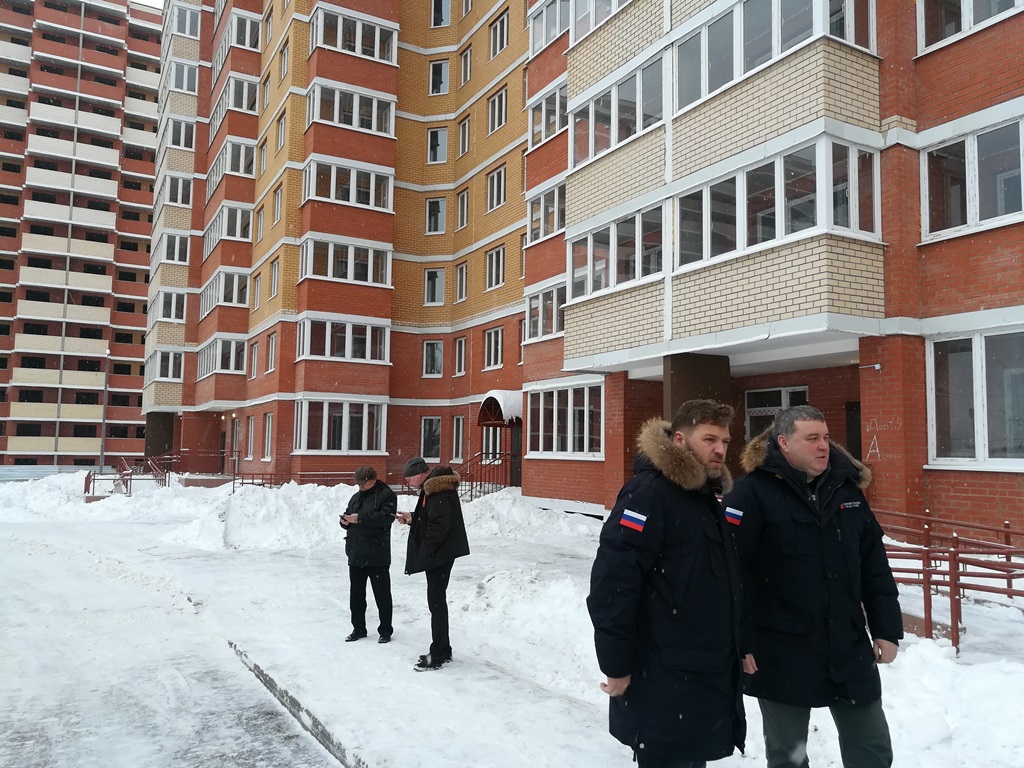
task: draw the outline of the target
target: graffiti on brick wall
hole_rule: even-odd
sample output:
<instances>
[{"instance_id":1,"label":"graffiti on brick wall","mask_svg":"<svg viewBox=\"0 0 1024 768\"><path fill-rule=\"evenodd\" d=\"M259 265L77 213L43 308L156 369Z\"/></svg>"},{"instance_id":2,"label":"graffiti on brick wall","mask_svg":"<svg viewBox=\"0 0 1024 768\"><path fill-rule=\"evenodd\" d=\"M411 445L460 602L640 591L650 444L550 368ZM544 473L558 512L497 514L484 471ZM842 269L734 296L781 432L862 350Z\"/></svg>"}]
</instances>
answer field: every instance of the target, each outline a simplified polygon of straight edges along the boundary
<instances>
[{"instance_id":1,"label":"graffiti on brick wall","mask_svg":"<svg viewBox=\"0 0 1024 768\"><path fill-rule=\"evenodd\" d=\"M870 419L865 427L865 432L871 434L871 439L868 449L865 454L865 461L900 458L901 454L897 453L887 453L883 451L882 442L879 438L880 433L897 432L902 429L902 418L898 416L887 420L882 420L874 418Z\"/></svg>"}]
</instances>

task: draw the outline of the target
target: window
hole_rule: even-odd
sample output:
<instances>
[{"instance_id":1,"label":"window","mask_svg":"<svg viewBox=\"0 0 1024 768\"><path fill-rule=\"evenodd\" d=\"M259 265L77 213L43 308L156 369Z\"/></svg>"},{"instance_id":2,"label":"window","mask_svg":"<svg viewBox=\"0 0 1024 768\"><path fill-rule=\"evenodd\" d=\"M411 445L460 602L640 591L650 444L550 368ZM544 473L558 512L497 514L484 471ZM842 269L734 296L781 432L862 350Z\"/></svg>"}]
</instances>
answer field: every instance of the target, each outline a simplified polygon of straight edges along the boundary
<instances>
[{"instance_id":1,"label":"window","mask_svg":"<svg viewBox=\"0 0 1024 768\"><path fill-rule=\"evenodd\" d=\"M186 206L191 206L191 179L168 176L166 183L166 202L170 204Z\"/></svg>"},{"instance_id":2,"label":"window","mask_svg":"<svg viewBox=\"0 0 1024 768\"><path fill-rule=\"evenodd\" d=\"M169 137L169 146L186 149L194 149L194 124L187 121L171 118L167 130Z\"/></svg>"},{"instance_id":3,"label":"window","mask_svg":"<svg viewBox=\"0 0 1024 768\"><path fill-rule=\"evenodd\" d=\"M423 417L421 420L421 447L420 454L424 459L431 460L439 460L441 451L440 417Z\"/></svg>"},{"instance_id":4,"label":"window","mask_svg":"<svg viewBox=\"0 0 1024 768\"><path fill-rule=\"evenodd\" d=\"M745 411L746 440L750 441L770 426L780 411L787 408L808 404L808 388L804 386L756 390L749 390L745 392Z\"/></svg>"},{"instance_id":5,"label":"window","mask_svg":"<svg viewBox=\"0 0 1024 768\"><path fill-rule=\"evenodd\" d=\"M923 0L923 46L928 47L960 33L968 33L979 25L1024 5L1020 0Z\"/></svg>"},{"instance_id":6,"label":"window","mask_svg":"<svg viewBox=\"0 0 1024 768\"><path fill-rule=\"evenodd\" d=\"M395 104L391 101L345 90L314 84L307 97L307 125L317 120L354 129L392 136L392 116Z\"/></svg>"},{"instance_id":7,"label":"window","mask_svg":"<svg viewBox=\"0 0 1024 768\"><path fill-rule=\"evenodd\" d=\"M263 80L261 89L262 95L262 109L265 110L268 108L270 99L270 77L269 75Z\"/></svg>"},{"instance_id":8,"label":"window","mask_svg":"<svg viewBox=\"0 0 1024 768\"><path fill-rule=\"evenodd\" d=\"M454 341L455 345L454 376L461 376L465 374L466 370L466 337L457 337Z\"/></svg>"},{"instance_id":9,"label":"window","mask_svg":"<svg viewBox=\"0 0 1024 768\"><path fill-rule=\"evenodd\" d=\"M455 301L458 302L465 300L467 297L468 268L467 262L462 262L456 266L456 297Z\"/></svg>"},{"instance_id":10,"label":"window","mask_svg":"<svg viewBox=\"0 0 1024 768\"><path fill-rule=\"evenodd\" d=\"M200 297L200 319L204 318L217 306L222 304L248 307L248 282L245 273L219 272L203 287Z\"/></svg>"},{"instance_id":11,"label":"window","mask_svg":"<svg viewBox=\"0 0 1024 768\"><path fill-rule=\"evenodd\" d=\"M564 332L564 306L566 298L566 286L561 285L530 296L527 300L526 338L530 340L542 338Z\"/></svg>"},{"instance_id":12,"label":"window","mask_svg":"<svg viewBox=\"0 0 1024 768\"><path fill-rule=\"evenodd\" d=\"M452 441L452 462L461 462L463 459L463 449L465 416L453 416Z\"/></svg>"},{"instance_id":13,"label":"window","mask_svg":"<svg viewBox=\"0 0 1024 768\"><path fill-rule=\"evenodd\" d=\"M442 163L446 161L447 157L447 128L433 128L428 130L428 163Z\"/></svg>"},{"instance_id":14,"label":"window","mask_svg":"<svg viewBox=\"0 0 1024 768\"><path fill-rule=\"evenodd\" d=\"M248 48L252 50L260 50L260 32L258 20L236 15L232 19L235 25L233 44L241 47Z\"/></svg>"},{"instance_id":15,"label":"window","mask_svg":"<svg viewBox=\"0 0 1024 768\"><path fill-rule=\"evenodd\" d=\"M196 94L198 91L197 79L198 75L198 66L177 61L172 63L172 89L189 93Z\"/></svg>"},{"instance_id":16,"label":"window","mask_svg":"<svg viewBox=\"0 0 1024 768\"><path fill-rule=\"evenodd\" d=\"M250 367L249 377L254 380L258 374L259 347L258 342L250 345L249 353Z\"/></svg>"},{"instance_id":17,"label":"window","mask_svg":"<svg viewBox=\"0 0 1024 768\"><path fill-rule=\"evenodd\" d=\"M444 269L428 269L424 271L425 279L425 284L424 305L442 305L444 301Z\"/></svg>"},{"instance_id":18,"label":"window","mask_svg":"<svg viewBox=\"0 0 1024 768\"><path fill-rule=\"evenodd\" d=\"M1004 216L1019 215L1022 211L1021 139L1022 121L1015 122L970 136L927 152L924 184L926 188L928 235L964 227L972 227Z\"/></svg>"},{"instance_id":19,"label":"window","mask_svg":"<svg viewBox=\"0 0 1024 768\"><path fill-rule=\"evenodd\" d=\"M612 88L604 92L573 114L573 161L577 164L600 155L640 132L657 124L663 120L662 75L662 63L660 58L638 70Z\"/></svg>"},{"instance_id":20,"label":"window","mask_svg":"<svg viewBox=\"0 0 1024 768\"><path fill-rule=\"evenodd\" d=\"M467 47L460 55L460 85L464 85L471 79L472 51L471 47Z\"/></svg>"},{"instance_id":21,"label":"window","mask_svg":"<svg viewBox=\"0 0 1024 768\"><path fill-rule=\"evenodd\" d=\"M1024 459L1024 421L1020 418L1024 409L1024 331L979 333L962 338L933 341L929 343L930 458L938 463L955 464L959 463L998 462L1014 466Z\"/></svg>"},{"instance_id":22,"label":"window","mask_svg":"<svg viewBox=\"0 0 1024 768\"><path fill-rule=\"evenodd\" d=\"M278 185L275 189L273 195L273 218L274 224L277 224L281 220L283 205L283 185Z\"/></svg>"},{"instance_id":23,"label":"window","mask_svg":"<svg viewBox=\"0 0 1024 768\"><path fill-rule=\"evenodd\" d=\"M472 9L472 0L462 0L462 12L463 18L470 13Z\"/></svg>"},{"instance_id":24,"label":"window","mask_svg":"<svg viewBox=\"0 0 1024 768\"><path fill-rule=\"evenodd\" d=\"M492 133L504 125L507 120L507 89L503 88L488 99L488 134Z\"/></svg>"},{"instance_id":25,"label":"window","mask_svg":"<svg viewBox=\"0 0 1024 768\"><path fill-rule=\"evenodd\" d=\"M267 338L267 348L266 371L269 372L273 371L276 367L277 333L270 333Z\"/></svg>"},{"instance_id":26,"label":"window","mask_svg":"<svg viewBox=\"0 0 1024 768\"><path fill-rule=\"evenodd\" d=\"M875 234L876 228L874 181L876 175L875 166L876 154L835 142L831 142L832 195L832 226L855 229Z\"/></svg>"},{"instance_id":27,"label":"window","mask_svg":"<svg viewBox=\"0 0 1024 768\"><path fill-rule=\"evenodd\" d=\"M531 199L528 204L529 218L529 228L528 232L529 242L534 242L565 229L565 184L563 183Z\"/></svg>"},{"instance_id":28,"label":"window","mask_svg":"<svg viewBox=\"0 0 1024 768\"><path fill-rule=\"evenodd\" d=\"M831 0L829 7L829 34L847 41L866 49L872 49L872 26L874 22L874 5L868 0Z\"/></svg>"},{"instance_id":29,"label":"window","mask_svg":"<svg viewBox=\"0 0 1024 768\"><path fill-rule=\"evenodd\" d=\"M200 349L197 355L197 375L199 379L215 373L224 373L245 374L246 354L246 340L214 339ZM252 377L256 376L256 345L253 345L252 366Z\"/></svg>"},{"instance_id":30,"label":"window","mask_svg":"<svg viewBox=\"0 0 1024 768\"><path fill-rule=\"evenodd\" d=\"M429 66L430 80L429 95L442 95L448 93L449 61L431 61Z\"/></svg>"},{"instance_id":31,"label":"window","mask_svg":"<svg viewBox=\"0 0 1024 768\"><path fill-rule=\"evenodd\" d=\"M277 119L276 126L276 143L277 151L280 151L284 146L286 138L286 124L287 116L285 112Z\"/></svg>"},{"instance_id":32,"label":"window","mask_svg":"<svg viewBox=\"0 0 1024 768\"><path fill-rule=\"evenodd\" d=\"M501 461L502 427L482 427L482 455L481 460L488 463L497 463Z\"/></svg>"},{"instance_id":33,"label":"window","mask_svg":"<svg viewBox=\"0 0 1024 768\"><path fill-rule=\"evenodd\" d=\"M527 454L573 454L601 457L603 428L602 413L603 386L599 383L585 383L575 386L529 392L527 398L528 437Z\"/></svg>"},{"instance_id":34,"label":"window","mask_svg":"<svg viewBox=\"0 0 1024 768\"><path fill-rule=\"evenodd\" d=\"M267 412L264 416L263 456L264 459L270 459L272 455L273 435L273 415Z\"/></svg>"},{"instance_id":35,"label":"window","mask_svg":"<svg viewBox=\"0 0 1024 768\"><path fill-rule=\"evenodd\" d=\"M158 352L154 354L158 359L154 362L148 362L145 366L148 379L150 371L155 371L154 379L180 381L182 378L182 353L178 352Z\"/></svg>"},{"instance_id":36,"label":"window","mask_svg":"<svg viewBox=\"0 0 1024 768\"><path fill-rule=\"evenodd\" d=\"M184 321L185 315L186 293L158 292L158 301L159 311L157 317L162 320L180 321Z\"/></svg>"},{"instance_id":37,"label":"window","mask_svg":"<svg viewBox=\"0 0 1024 768\"><path fill-rule=\"evenodd\" d=\"M570 251L572 278L572 297L577 298L604 289L662 272L662 205L644 211L630 215L571 243Z\"/></svg>"},{"instance_id":38,"label":"window","mask_svg":"<svg viewBox=\"0 0 1024 768\"><path fill-rule=\"evenodd\" d=\"M569 17L570 5L568 0L548 0L530 11L531 15L528 22L530 28L531 54L535 55L565 32L569 27Z\"/></svg>"},{"instance_id":39,"label":"window","mask_svg":"<svg viewBox=\"0 0 1024 768\"><path fill-rule=\"evenodd\" d=\"M486 252L486 291L499 287L504 284L504 273L505 251L504 245L490 250Z\"/></svg>"},{"instance_id":40,"label":"window","mask_svg":"<svg viewBox=\"0 0 1024 768\"><path fill-rule=\"evenodd\" d=\"M445 198L431 198L426 201L426 234L438 234L445 232L445 214L446 202Z\"/></svg>"},{"instance_id":41,"label":"window","mask_svg":"<svg viewBox=\"0 0 1024 768\"><path fill-rule=\"evenodd\" d=\"M375 452L384 451L384 441L386 413L386 405L375 403L304 400L297 400L295 406L295 430L294 447L295 451L348 453Z\"/></svg>"},{"instance_id":42,"label":"window","mask_svg":"<svg viewBox=\"0 0 1024 768\"><path fill-rule=\"evenodd\" d=\"M261 275L257 275L253 277L252 286L252 309L255 310L260 308L261 298Z\"/></svg>"},{"instance_id":43,"label":"window","mask_svg":"<svg viewBox=\"0 0 1024 768\"><path fill-rule=\"evenodd\" d=\"M177 6L175 9L175 33L194 38L199 38L200 12L198 9Z\"/></svg>"},{"instance_id":44,"label":"window","mask_svg":"<svg viewBox=\"0 0 1024 768\"><path fill-rule=\"evenodd\" d=\"M581 38L609 18L612 14L614 9L620 8L627 4L630 0L571 0L571 4L573 24L573 42Z\"/></svg>"},{"instance_id":45,"label":"window","mask_svg":"<svg viewBox=\"0 0 1024 768\"><path fill-rule=\"evenodd\" d=\"M530 147L536 146L550 138L567 126L568 122L566 109L567 99L567 86L563 85L557 89L550 92L530 107Z\"/></svg>"},{"instance_id":46,"label":"window","mask_svg":"<svg viewBox=\"0 0 1024 768\"><path fill-rule=\"evenodd\" d=\"M468 225L469 203L469 190L465 189L458 192L457 197L457 229L460 229Z\"/></svg>"},{"instance_id":47,"label":"window","mask_svg":"<svg viewBox=\"0 0 1024 768\"><path fill-rule=\"evenodd\" d=\"M162 253L162 260L183 263L188 263L188 251L189 237L186 235L179 235L170 234L164 235L163 242L163 248L158 248L158 253Z\"/></svg>"},{"instance_id":48,"label":"window","mask_svg":"<svg viewBox=\"0 0 1024 768\"><path fill-rule=\"evenodd\" d=\"M423 345L423 377L441 377L443 369L443 345L441 341L425 341Z\"/></svg>"},{"instance_id":49,"label":"window","mask_svg":"<svg viewBox=\"0 0 1024 768\"><path fill-rule=\"evenodd\" d=\"M490 51L490 58L492 59L500 53L507 47L508 43L509 14L506 9L489 27Z\"/></svg>"},{"instance_id":50,"label":"window","mask_svg":"<svg viewBox=\"0 0 1024 768\"><path fill-rule=\"evenodd\" d=\"M333 165L322 161L311 161L303 171L304 189L304 199L319 198L353 205L390 210L392 177L387 174L354 168Z\"/></svg>"},{"instance_id":51,"label":"window","mask_svg":"<svg viewBox=\"0 0 1024 768\"><path fill-rule=\"evenodd\" d=\"M289 47L287 42L282 44L279 53L279 78L282 82L287 77L289 66Z\"/></svg>"},{"instance_id":52,"label":"window","mask_svg":"<svg viewBox=\"0 0 1024 768\"><path fill-rule=\"evenodd\" d=\"M490 211L504 204L506 200L506 167L502 166L487 175L487 210Z\"/></svg>"},{"instance_id":53,"label":"window","mask_svg":"<svg viewBox=\"0 0 1024 768\"><path fill-rule=\"evenodd\" d=\"M267 142L265 141L259 145L259 171L262 175L266 170L267 152Z\"/></svg>"},{"instance_id":54,"label":"window","mask_svg":"<svg viewBox=\"0 0 1024 768\"><path fill-rule=\"evenodd\" d=\"M297 333L297 356L360 361L387 362L388 351L387 327L339 320L337 321L304 321L298 324Z\"/></svg>"},{"instance_id":55,"label":"window","mask_svg":"<svg viewBox=\"0 0 1024 768\"><path fill-rule=\"evenodd\" d=\"M262 241L264 233L264 208L262 207L257 210L256 217L255 240L258 243Z\"/></svg>"},{"instance_id":56,"label":"window","mask_svg":"<svg viewBox=\"0 0 1024 768\"><path fill-rule=\"evenodd\" d=\"M432 10L431 17L431 27L441 27L448 26L450 22L450 4L451 0L432 0L431 5Z\"/></svg>"},{"instance_id":57,"label":"window","mask_svg":"<svg viewBox=\"0 0 1024 768\"><path fill-rule=\"evenodd\" d=\"M468 116L459 122L459 157L465 154L469 151L470 143L470 118Z\"/></svg>"},{"instance_id":58,"label":"window","mask_svg":"<svg viewBox=\"0 0 1024 768\"><path fill-rule=\"evenodd\" d=\"M386 250L355 245L314 240L308 240L302 245L300 271L302 276L385 285L389 284L389 274L390 252Z\"/></svg>"},{"instance_id":59,"label":"window","mask_svg":"<svg viewBox=\"0 0 1024 768\"><path fill-rule=\"evenodd\" d=\"M255 417L250 415L247 419L247 438L246 459L252 459L254 455L255 429Z\"/></svg>"},{"instance_id":60,"label":"window","mask_svg":"<svg viewBox=\"0 0 1024 768\"><path fill-rule=\"evenodd\" d=\"M273 297L277 295L279 291L280 265L280 259L275 259L271 264L270 293L270 297Z\"/></svg>"},{"instance_id":61,"label":"window","mask_svg":"<svg viewBox=\"0 0 1024 768\"><path fill-rule=\"evenodd\" d=\"M310 53L315 46L322 46L342 51L350 55L375 59L393 64L396 63L396 47L397 29L360 19L343 16L334 12L318 8L312 16L310 28Z\"/></svg>"},{"instance_id":62,"label":"window","mask_svg":"<svg viewBox=\"0 0 1024 768\"><path fill-rule=\"evenodd\" d=\"M484 358L484 370L487 370L501 367L503 362L502 351L503 329L499 327L486 330L484 334L485 351Z\"/></svg>"}]
</instances>

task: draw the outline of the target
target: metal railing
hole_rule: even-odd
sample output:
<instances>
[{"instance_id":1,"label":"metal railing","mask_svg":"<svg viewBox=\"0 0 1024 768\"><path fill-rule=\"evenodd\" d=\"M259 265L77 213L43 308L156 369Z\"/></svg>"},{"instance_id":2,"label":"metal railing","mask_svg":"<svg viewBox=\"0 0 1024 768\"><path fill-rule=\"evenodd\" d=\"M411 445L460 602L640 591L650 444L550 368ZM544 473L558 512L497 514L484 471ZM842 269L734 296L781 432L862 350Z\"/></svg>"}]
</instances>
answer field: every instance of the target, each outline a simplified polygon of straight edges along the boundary
<instances>
[{"instance_id":1,"label":"metal railing","mask_svg":"<svg viewBox=\"0 0 1024 768\"><path fill-rule=\"evenodd\" d=\"M1018 582L1024 579L1024 530L1012 529L1008 520L1000 527L936 517L929 514L921 515L876 510L876 514L883 519L889 518L899 522L883 524L886 534L903 541L885 546L898 583L922 588L924 635L931 638L935 630L934 605L935 600L949 601L950 640L958 652L963 624L962 600L970 592L981 595L1024 598L1024 589L1018 587Z\"/></svg>"},{"instance_id":2,"label":"metal railing","mask_svg":"<svg viewBox=\"0 0 1024 768\"><path fill-rule=\"evenodd\" d=\"M512 485L512 471L513 463L522 460L522 455L509 452L479 452L459 466L457 470L460 477L459 497L467 502Z\"/></svg>"},{"instance_id":3,"label":"metal railing","mask_svg":"<svg viewBox=\"0 0 1024 768\"><path fill-rule=\"evenodd\" d=\"M289 482L294 482L298 484L313 484L325 486L333 486L342 484L355 485L354 470L345 472L311 472L289 473L234 473L232 479L232 494L239 488L247 485L277 488Z\"/></svg>"}]
</instances>

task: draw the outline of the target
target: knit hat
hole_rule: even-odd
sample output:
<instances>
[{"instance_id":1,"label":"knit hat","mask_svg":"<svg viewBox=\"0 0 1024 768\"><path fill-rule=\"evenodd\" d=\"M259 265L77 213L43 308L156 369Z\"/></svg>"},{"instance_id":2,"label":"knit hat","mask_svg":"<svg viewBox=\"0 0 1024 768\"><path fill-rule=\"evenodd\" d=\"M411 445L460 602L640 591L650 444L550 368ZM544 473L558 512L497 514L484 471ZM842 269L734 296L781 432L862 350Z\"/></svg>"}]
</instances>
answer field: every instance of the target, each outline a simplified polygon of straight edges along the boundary
<instances>
[{"instance_id":1,"label":"knit hat","mask_svg":"<svg viewBox=\"0 0 1024 768\"><path fill-rule=\"evenodd\" d=\"M373 467L368 465L360 466L355 472L353 477L358 484L362 484L371 480L376 479L377 475Z\"/></svg>"},{"instance_id":2,"label":"knit hat","mask_svg":"<svg viewBox=\"0 0 1024 768\"><path fill-rule=\"evenodd\" d=\"M406 464L404 469L403 476L406 478L413 477L429 470L428 466L423 458L418 456L409 459Z\"/></svg>"}]
</instances>

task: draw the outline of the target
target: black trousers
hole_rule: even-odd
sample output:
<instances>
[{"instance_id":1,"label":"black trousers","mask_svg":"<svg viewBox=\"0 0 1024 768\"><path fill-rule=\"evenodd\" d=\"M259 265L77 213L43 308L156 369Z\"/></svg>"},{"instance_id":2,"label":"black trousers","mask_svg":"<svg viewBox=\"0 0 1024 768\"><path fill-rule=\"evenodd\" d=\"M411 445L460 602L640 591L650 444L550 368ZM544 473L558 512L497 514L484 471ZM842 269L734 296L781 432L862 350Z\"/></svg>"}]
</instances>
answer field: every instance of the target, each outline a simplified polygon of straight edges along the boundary
<instances>
[{"instance_id":1,"label":"black trousers","mask_svg":"<svg viewBox=\"0 0 1024 768\"><path fill-rule=\"evenodd\" d=\"M838 701L829 708L838 731L843 768L891 768L893 757L890 735L880 699L863 705L855 705L846 701ZM768 768L810 768L806 750L810 712L810 708L787 705L763 699L758 699L763 718Z\"/></svg>"},{"instance_id":2,"label":"black trousers","mask_svg":"<svg viewBox=\"0 0 1024 768\"><path fill-rule=\"evenodd\" d=\"M431 618L431 633L432 639L429 651L432 658L450 658L452 654L449 633L449 623L446 593L452 569L453 563L448 564L425 572L427 585L427 600Z\"/></svg>"},{"instance_id":3,"label":"black trousers","mask_svg":"<svg viewBox=\"0 0 1024 768\"><path fill-rule=\"evenodd\" d=\"M694 761L672 758L660 758L644 757L642 749L635 752L638 768L706 768L706 762L702 761Z\"/></svg>"},{"instance_id":4,"label":"black trousers","mask_svg":"<svg viewBox=\"0 0 1024 768\"><path fill-rule=\"evenodd\" d=\"M350 583L350 606L353 631L366 633L366 583L369 579L379 616L378 634L389 637L393 634L392 620L393 616L393 606L390 581L390 566L374 566L362 567L349 565Z\"/></svg>"}]
</instances>

